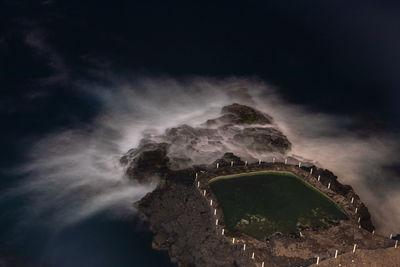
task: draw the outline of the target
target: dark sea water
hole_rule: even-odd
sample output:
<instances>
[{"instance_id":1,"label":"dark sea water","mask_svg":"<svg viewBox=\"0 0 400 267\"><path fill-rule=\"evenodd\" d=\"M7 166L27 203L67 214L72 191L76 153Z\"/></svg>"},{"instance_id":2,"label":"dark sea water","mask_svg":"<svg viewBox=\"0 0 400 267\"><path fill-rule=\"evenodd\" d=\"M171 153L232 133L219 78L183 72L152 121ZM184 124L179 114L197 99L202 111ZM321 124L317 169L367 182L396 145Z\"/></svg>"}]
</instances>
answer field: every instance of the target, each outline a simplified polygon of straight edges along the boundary
<instances>
[{"instance_id":1,"label":"dark sea water","mask_svg":"<svg viewBox=\"0 0 400 267\"><path fill-rule=\"evenodd\" d=\"M132 208L129 212L110 214L110 209L101 209L72 224L60 228L46 223L55 215L50 211L35 217L26 212L32 204L31 193L12 195L7 192L28 183L32 177L27 173L19 174L14 172L33 160L28 155L34 145L54 132L82 129L92 125L94 119L108 109L92 95L91 87L82 89L81 83L114 87L112 82L122 77L128 82L131 77L167 75L178 78L196 75L216 77L237 76L244 77L255 76L274 85L282 97L290 103L299 104L316 113L321 112L356 119L356 130L375 131L397 131L400 124L399 92L400 81L398 73L400 66L399 4L394 1L358 1L351 3L347 1L329 1L325 3L268 1L236 4L231 2L203 2L198 6L188 2L155 4L118 1L13 1L4 1L0 22L0 123L0 254L34 263L41 262L54 266L97 266L101 267L148 266L172 266L166 253L153 250L151 246L151 234ZM166 93L163 87L160 92Z\"/></svg>"},{"instance_id":2,"label":"dark sea water","mask_svg":"<svg viewBox=\"0 0 400 267\"><path fill-rule=\"evenodd\" d=\"M12 255L13 257L33 264L39 262L44 263L48 266L101 266L176 266L171 264L167 253L156 251L151 248L151 243L152 235L148 230L147 225L143 225L139 218L132 218L128 220L112 219L106 214L99 213L69 228L63 229L63 231L55 233L42 228L41 222L34 223L20 232L8 232L14 223L14 225L21 222L14 220L23 219L23 217L18 217L17 212L8 210L3 202L2 208L2 212L14 218L6 218L2 217L2 230L1 234L2 240L8 240L2 243L2 249L1 253L4 255ZM7 203L17 207L19 203Z\"/></svg>"},{"instance_id":3,"label":"dark sea water","mask_svg":"<svg viewBox=\"0 0 400 267\"><path fill-rule=\"evenodd\" d=\"M49 226L48 221L52 219L53 214L44 214L34 220L26 213L31 204L30 200L31 196L27 194L16 197L1 197L0 202L0 258L5 256L18 266L42 264L46 266L75 266L79 267L94 266L104 267L113 266L176 266L170 262L167 252L153 250L151 246L152 234L148 229L148 225L141 220L133 208L119 215L110 215L109 210L103 210L89 216L82 220L69 226L59 229L54 225ZM29 180L29 177L17 176L12 176L1 174L3 191L13 187L15 181Z\"/></svg>"},{"instance_id":4,"label":"dark sea water","mask_svg":"<svg viewBox=\"0 0 400 267\"><path fill-rule=\"evenodd\" d=\"M90 125L92 118L98 114L98 107L95 100L84 95L51 93L44 103L28 106L18 101L12 102L13 110L8 113L4 113L0 115L3 125L7 125L4 131L0 133L2 150L0 157L0 256L13 264L9 266L25 266L26 264L50 266L80 267L93 266L105 267L120 266L176 266L170 262L167 252L152 250L152 234L149 230L147 224L140 219L133 207L133 201L128 201L127 205L132 207L119 213L109 215L112 208L100 210L71 225L57 229L57 225L50 223L54 216L53 212L42 213L39 217L33 217L31 213L36 207L32 202L32 197L41 198L24 189L18 195L9 195L8 193L33 179L29 173L19 174L18 170L30 162L27 155L32 146L48 134L56 130L78 129ZM54 213L62 212L62 208ZM44 201L53 201L49 199Z\"/></svg>"}]
</instances>

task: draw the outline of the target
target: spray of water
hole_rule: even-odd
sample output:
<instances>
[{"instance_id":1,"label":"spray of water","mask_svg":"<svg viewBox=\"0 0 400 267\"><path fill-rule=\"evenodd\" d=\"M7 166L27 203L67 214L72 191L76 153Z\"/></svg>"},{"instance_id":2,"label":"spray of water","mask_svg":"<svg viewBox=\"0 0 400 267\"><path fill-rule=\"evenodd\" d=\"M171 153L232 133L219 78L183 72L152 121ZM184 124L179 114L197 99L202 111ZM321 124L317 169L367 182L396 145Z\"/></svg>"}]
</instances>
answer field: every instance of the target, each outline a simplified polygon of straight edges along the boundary
<instances>
[{"instance_id":1,"label":"spray of water","mask_svg":"<svg viewBox=\"0 0 400 267\"><path fill-rule=\"evenodd\" d=\"M387 184L384 178L392 175L383 166L390 164L399 164L394 156L397 146L391 137L365 136L361 137L343 127L352 121L323 114L310 113L303 107L290 105L281 99L276 90L259 80L239 78L215 79L199 77L177 80L166 77L158 78L150 77L124 81L110 77L112 85L104 86L89 84L80 84L81 90L90 91L102 104L102 110L94 121L83 129L74 129L52 133L33 146L29 155L30 160L16 172L26 176L19 186L9 191L7 195L28 195L31 199L27 212L30 218L35 219L45 215L50 218L47 222L58 227L77 222L103 210L127 209L132 212L132 203L154 188L156 182L145 185L140 185L124 177L124 170L119 163L119 158L130 149L138 145L144 131L148 129L161 133L167 128L185 123L196 127L210 118L218 117L222 106L236 102L250 103L274 117L275 122L293 144L291 154L311 160L321 167L328 168L338 175L341 182L352 185L372 212L375 223L382 232L400 232L400 204L399 184ZM241 97L236 94L232 97L231 91L239 88L248 88L253 101L245 94Z\"/></svg>"}]
</instances>

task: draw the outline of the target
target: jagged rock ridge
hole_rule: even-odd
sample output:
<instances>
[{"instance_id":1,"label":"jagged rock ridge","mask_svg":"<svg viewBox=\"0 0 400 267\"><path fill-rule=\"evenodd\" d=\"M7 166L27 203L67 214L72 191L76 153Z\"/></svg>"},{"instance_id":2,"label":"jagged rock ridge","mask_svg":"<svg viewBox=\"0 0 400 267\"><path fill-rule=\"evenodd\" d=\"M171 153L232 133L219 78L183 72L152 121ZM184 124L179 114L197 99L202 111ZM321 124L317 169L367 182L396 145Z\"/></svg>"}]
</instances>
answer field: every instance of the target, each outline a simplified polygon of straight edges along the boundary
<instances>
[{"instance_id":1,"label":"jagged rock ridge","mask_svg":"<svg viewBox=\"0 0 400 267\"><path fill-rule=\"evenodd\" d=\"M185 124L175 127L167 129L164 134L145 133L137 148L131 150L121 158L121 163L127 166L127 173L129 177L145 182L147 177L154 175L164 176L166 169L180 169L187 168L195 164L208 164L220 157L227 151L232 151L244 158L251 160L260 155L275 154L282 155L290 151L291 144L287 138L273 123L272 117L257 110L251 107L235 103L234 104L223 107L221 111L222 116L209 120L197 127L190 126Z\"/></svg>"},{"instance_id":2,"label":"jagged rock ridge","mask_svg":"<svg viewBox=\"0 0 400 267\"><path fill-rule=\"evenodd\" d=\"M156 190L148 194L135 205L140 213L150 224L154 234L153 247L157 249L168 249L172 262L177 262L179 266L248 266L255 263L248 255L244 255L240 245L232 245L230 241L216 231L214 219L209 206L194 185L195 172L201 173L202 184L206 184L207 180L218 175L224 175L242 172L256 171L265 168L290 171L312 184L346 209L348 213L354 213L354 204L359 208L357 214L351 214L350 219L327 229L305 229L306 240L296 236L274 235L264 243L240 233L226 231L227 237L235 237L247 243L248 247L256 251L256 259L265 261L266 266L305 266L313 263L316 254L330 257L329 253L341 243L342 252L350 251L355 241L363 248L368 249L384 248L391 245L388 240L369 233L374 229L368 210L350 186L341 184L333 173L309 164L300 168L280 163L274 164L244 164L244 159L257 159L253 156L270 154L284 157L290 150L291 144L284 134L276 127L271 117L253 108L236 103L222 108L220 117L209 120L197 127L182 125L168 129L162 134L156 134L150 131L145 133L137 148L131 150L121 158L121 163L127 166L127 173L130 178L145 182L153 175L161 176L163 181ZM314 168L314 174L322 176L318 183L309 176L310 166ZM221 168L215 169L217 162ZM350 198L354 198L354 203L350 203ZM330 183L330 190L325 189ZM291 161L297 159L288 157ZM232 161L235 167L230 167Z\"/></svg>"},{"instance_id":3,"label":"jagged rock ridge","mask_svg":"<svg viewBox=\"0 0 400 267\"><path fill-rule=\"evenodd\" d=\"M241 159L232 153L227 153L210 165L196 166L182 170L169 170L165 176L165 183L161 183L157 189L135 204L140 213L151 224L151 229L154 234L153 245L155 249L168 249L171 260L181 266L254 266L254 261L260 262L265 261L266 266L307 266L315 262L315 255L320 255L324 257L332 257L328 253L340 248L340 254L351 250L354 243L358 244L359 248L370 249L384 248L392 245L388 239L370 233L374 228L371 222L368 210L355 193L351 186L343 185L337 181L337 177L331 172L312 165L308 167L279 163L256 163L245 165ZM323 192L345 209L351 218L332 225L328 228L322 228L302 229L305 239L298 235L283 235L278 233L270 237L264 242L255 239L237 231L230 231L225 228L225 236L220 235L225 220L217 202L211 208L209 202L202 195L205 188L207 192L207 199L215 198L207 185L207 181L216 176L263 170L282 170L294 173ZM218 208L219 229L215 224L214 208ZM315 175L320 175L321 179L317 182L316 178L309 175L312 166ZM202 186L200 190L195 186L198 180ZM248 251L242 251L243 243L247 245ZM256 255L256 260L250 259L253 251ZM353 213L355 206L359 208L357 214ZM234 245L231 241L233 236L237 240ZM195 184L195 175L196 171L199 175ZM331 183L331 189L327 189L327 183ZM215 165L218 161L220 167L217 169ZM354 203L350 202L350 198L354 198ZM234 162L233 168L230 162Z\"/></svg>"}]
</instances>

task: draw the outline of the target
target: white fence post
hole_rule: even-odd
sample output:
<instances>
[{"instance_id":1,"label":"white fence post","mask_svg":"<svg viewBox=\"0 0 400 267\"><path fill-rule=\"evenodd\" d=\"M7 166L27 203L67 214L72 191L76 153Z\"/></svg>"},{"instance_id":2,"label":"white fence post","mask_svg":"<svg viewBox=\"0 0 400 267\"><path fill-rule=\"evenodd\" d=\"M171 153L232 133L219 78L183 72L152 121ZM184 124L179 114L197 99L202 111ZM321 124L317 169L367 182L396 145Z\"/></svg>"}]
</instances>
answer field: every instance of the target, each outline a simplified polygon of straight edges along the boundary
<instances>
[{"instance_id":1,"label":"white fence post","mask_svg":"<svg viewBox=\"0 0 400 267\"><path fill-rule=\"evenodd\" d=\"M355 253L357 245L355 244L354 243L353 249L353 253Z\"/></svg>"},{"instance_id":2,"label":"white fence post","mask_svg":"<svg viewBox=\"0 0 400 267\"><path fill-rule=\"evenodd\" d=\"M351 202L353 205L354 199L354 197L351 198Z\"/></svg>"},{"instance_id":3,"label":"white fence post","mask_svg":"<svg viewBox=\"0 0 400 267\"><path fill-rule=\"evenodd\" d=\"M392 239L393 235L394 234L390 234L389 240L390 239Z\"/></svg>"},{"instance_id":4,"label":"white fence post","mask_svg":"<svg viewBox=\"0 0 400 267\"><path fill-rule=\"evenodd\" d=\"M222 229L222 235L224 235L224 229Z\"/></svg>"},{"instance_id":5,"label":"white fence post","mask_svg":"<svg viewBox=\"0 0 400 267\"><path fill-rule=\"evenodd\" d=\"M234 163L235 162L231 161L231 167L233 167Z\"/></svg>"},{"instance_id":6,"label":"white fence post","mask_svg":"<svg viewBox=\"0 0 400 267\"><path fill-rule=\"evenodd\" d=\"M311 176L313 172L313 168L311 168L310 170L310 174Z\"/></svg>"},{"instance_id":7,"label":"white fence post","mask_svg":"<svg viewBox=\"0 0 400 267\"><path fill-rule=\"evenodd\" d=\"M298 166L300 169L301 165L301 162L299 161Z\"/></svg>"},{"instance_id":8,"label":"white fence post","mask_svg":"<svg viewBox=\"0 0 400 267\"><path fill-rule=\"evenodd\" d=\"M275 159L276 160L274 156L273 158L273 163L275 163Z\"/></svg>"},{"instance_id":9,"label":"white fence post","mask_svg":"<svg viewBox=\"0 0 400 267\"><path fill-rule=\"evenodd\" d=\"M252 256L251 258L254 259L255 257L255 253L253 251Z\"/></svg>"},{"instance_id":10,"label":"white fence post","mask_svg":"<svg viewBox=\"0 0 400 267\"><path fill-rule=\"evenodd\" d=\"M318 256L317 258L316 265L320 265L319 264L320 257Z\"/></svg>"},{"instance_id":11,"label":"white fence post","mask_svg":"<svg viewBox=\"0 0 400 267\"><path fill-rule=\"evenodd\" d=\"M398 240L395 241L395 246L393 247L397 248L398 244Z\"/></svg>"},{"instance_id":12,"label":"white fence post","mask_svg":"<svg viewBox=\"0 0 400 267\"><path fill-rule=\"evenodd\" d=\"M285 161L285 165L286 165L288 160L287 159L286 157Z\"/></svg>"},{"instance_id":13,"label":"white fence post","mask_svg":"<svg viewBox=\"0 0 400 267\"><path fill-rule=\"evenodd\" d=\"M235 238L232 238L232 244L236 243L235 242Z\"/></svg>"},{"instance_id":14,"label":"white fence post","mask_svg":"<svg viewBox=\"0 0 400 267\"><path fill-rule=\"evenodd\" d=\"M318 175L318 181L320 181L320 175Z\"/></svg>"},{"instance_id":15,"label":"white fence post","mask_svg":"<svg viewBox=\"0 0 400 267\"><path fill-rule=\"evenodd\" d=\"M206 190L203 190L203 196L207 195L206 194Z\"/></svg>"},{"instance_id":16,"label":"white fence post","mask_svg":"<svg viewBox=\"0 0 400 267\"><path fill-rule=\"evenodd\" d=\"M328 183L328 189L330 189L331 183Z\"/></svg>"},{"instance_id":17,"label":"white fence post","mask_svg":"<svg viewBox=\"0 0 400 267\"><path fill-rule=\"evenodd\" d=\"M245 166L247 166L248 162L249 161L245 161Z\"/></svg>"},{"instance_id":18,"label":"white fence post","mask_svg":"<svg viewBox=\"0 0 400 267\"><path fill-rule=\"evenodd\" d=\"M358 208L356 207L355 212L357 215L358 209Z\"/></svg>"},{"instance_id":19,"label":"white fence post","mask_svg":"<svg viewBox=\"0 0 400 267\"><path fill-rule=\"evenodd\" d=\"M335 258L337 258L338 252L338 250L336 250L335 253Z\"/></svg>"},{"instance_id":20,"label":"white fence post","mask_svg":"<svg viewBox=\"0 0 400 267\"><path fill-rule=\"evenodd\" d=\"M264 260L261 265L261 267L264 267Z\"/></svg>"},{"instance_id":21,"label":"white fence post","mask_svg":"<svg viewBox=\"0 0 400 267\"><path fill-rule=\"evenodd\" d=\"M216 215L216 209L214 209L214 215Z\"/></svg>"},{"instance_id":22,"label":"white fence post","mask_svg":"<svg viewBox=\"0 0 400 267\"><path fill-rule=\"evenodd\" d=\"M197 186L199 189L200 185L200 182L198 181Z\"/></svg>"},{"instance_id":23,"label":"white fence post","mask_svg":"<svg viewBox=\"0 0 400 267\"><path fill-rule=\"evenodd\" d=\"M210 201L210 206L212 206L213 202L212 198Z\"/></svg>"},{"instance_id":24,"label":"white fence post","mask_svg":"<svg viewBox=\"0 0 400 267\"><path fill-rule=\"evenodd\" d=\"M218 225L218 219L216 219L216 225Z\"/></svg>"},{"instance_id":25,"label":"white fence post","mask_svg":"<svg viewBox=\"0 0 400 267\"><path fill-rule=\"evenodd\" d=\"M219 163L216 163L216 167L218 170L219 166Z\"/></svg>"},{"instance_id":26,"label":"white fence post","mask_svg":"<svg viewBox=\"0 0 400 267\"><path fill-rule=\"evenodd\" d=\"M196 175L195 176L197 180L198 177L198 173L196 171Z\"/></svg>"},{"instance_id":27,"label":"white fence post","mask_svg":"<svg viewBox=\"0 0 400 267\"><path fill-rule=\"evenodd\" d=\"M261 163L261 159L259 159L259 166Z\"/></svg>"},{"instance_id":28,"label":"white fence post","mask_svg":"<svg viewBox=\"0 0 400 267\"><path fill-rule=\"evenodd\" d=\"M243 249L245 252L246 248L246 244L244 244Z\"/></svg>"}]
</instances>

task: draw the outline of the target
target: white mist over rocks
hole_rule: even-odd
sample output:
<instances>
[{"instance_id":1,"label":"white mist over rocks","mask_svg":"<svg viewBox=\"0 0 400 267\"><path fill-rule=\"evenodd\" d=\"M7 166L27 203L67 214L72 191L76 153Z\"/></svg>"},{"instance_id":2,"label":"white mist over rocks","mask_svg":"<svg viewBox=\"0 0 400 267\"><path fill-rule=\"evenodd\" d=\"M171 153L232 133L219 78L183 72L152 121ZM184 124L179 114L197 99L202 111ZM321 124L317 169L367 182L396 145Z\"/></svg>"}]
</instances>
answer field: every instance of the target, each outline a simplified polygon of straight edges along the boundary
<instances>
[{"instance_id":1,"label":"white mist over rocks","mask_svg":"<svg viewBox=\"0 0 400 267\"><path fill-rule=\"evenodd\" d=\"M89 84L80 84L82 90L91 92L102 104L101 111L91 124L81 129L60 130L45 137L33 146L29 155L29 161L15 172L27 176L18 186L8 191L3 197L10 196L26 195L30 197L30 201L26 208L27 219L21 224L28 224L32 221L40 220L51 226L63 227L83 220L101 211L134 213L133 203L155 188L157 181L146 185L141 185L129 180L119 162L120 157L130 149L136 147L146 131L162 133L167 129L184 123L193 126L199 126L208 119L219 117L222 106L237 102L250 105L272 116L275 122L292 144L292 151L287 154L314 162L317 166L331 170L338 176L341 182L353 186L372 214L372 219L381 234L400 233L400 185L386 182L386 178L394 175L386 170L385 165L400 164L395 155L398 145L391 136L360 136L347 129L352 124L351 120L307 111L304 107L287 104L280 98L277 90L257 79L235 78L219 79L196 77L179 80L166 77L149 77L130 80L122 80L112 76L110 80L112 85L105 86ZM251 98L246 94L231 93L236 89L247 88ZM253 155L266 161L272 159L270 154ZM240 151L231 151L241 156ZM209 163L216 159L210 158Z\"/></svg>"},{"instance_id":2,"label":"white mist over rocks","mask_svg":"<svg viewBox=\"0 0 400 267\"><path fill-rule=\"evenodd\" d=\"M345 118L307 111L305 107L286 104L275 94L268 95L256 97L260 109L274 117L280 128L292 143L292 150L290 154L297 158L311 162L321 168L329 169L336 175L341 183L351 185L369 210L378 233L388 236L392 233L400 233L400 177L387 166L400 166L398 155L400 147L397 137L390 133L381 133L377 134L356 132L352 126L356 122L349 118Z\"/></svg>"}]
</instances>

